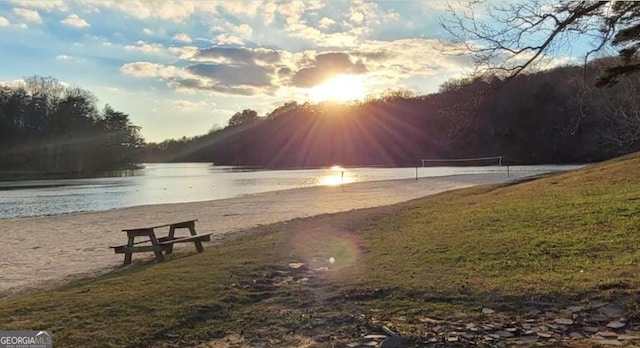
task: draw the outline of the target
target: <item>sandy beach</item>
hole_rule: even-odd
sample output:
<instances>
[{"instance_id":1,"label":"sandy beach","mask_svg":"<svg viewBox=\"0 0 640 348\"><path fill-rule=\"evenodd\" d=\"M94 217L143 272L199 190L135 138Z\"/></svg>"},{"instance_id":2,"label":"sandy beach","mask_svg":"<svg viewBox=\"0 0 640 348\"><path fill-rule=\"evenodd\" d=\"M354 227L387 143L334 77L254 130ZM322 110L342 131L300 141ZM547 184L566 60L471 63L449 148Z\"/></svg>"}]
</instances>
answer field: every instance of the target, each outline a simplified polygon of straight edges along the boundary
<instances>
[{"instance_id":1,"label":"sandy beach","mask_svg":"<svg viewBox=\"0 0 640 348\"><path fill-rule=\"evenodd\" d=\"M81 213L48 217L0 219L0 232L4 239L0 246L0 298L36 287L57 283L73 278L101 274L122 266L123 255L114 253L108 246L126 244L126 236L121 229L147 226L193 219L198 219L196 226L199 233L213 233L213 243L240 231L259 225L328 213L393 204L449 190L481 184L505 182L519 178L502 174L481 174L477 175L460 175L447 177L365 182L338 186L325 186L263 193L227 199L202 202L143 206L92 213ZM134 261L153 256L152 253L133 254ZM194 245L180 245L192 249ZM210 244L205 244L205 249L210 248Z\"/></svg>"}]
</instances>

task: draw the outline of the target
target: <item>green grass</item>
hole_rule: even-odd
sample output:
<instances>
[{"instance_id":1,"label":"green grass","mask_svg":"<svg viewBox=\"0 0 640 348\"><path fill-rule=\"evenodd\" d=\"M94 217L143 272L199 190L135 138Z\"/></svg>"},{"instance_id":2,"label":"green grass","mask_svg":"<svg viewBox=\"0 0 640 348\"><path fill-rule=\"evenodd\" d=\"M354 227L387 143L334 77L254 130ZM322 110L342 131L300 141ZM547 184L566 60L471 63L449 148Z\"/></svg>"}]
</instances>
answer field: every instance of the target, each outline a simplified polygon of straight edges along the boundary
<instances>
[{"instance_id":1,"label":"green grass","mask_svg":"<svg viewBox=\"0 0 640 348\"><path fill-rule=\"evenodd\" d=\"M420 317L465 318L482 317L482 307L492 307L505 316L518 317L542 302L561 306L598 299L622 301L638 313L640 281L640 181L636 176L640 155L632 155L579 170L511 185L481 186L436 195L397 205L301 219L257 228L246 236L215 247L209 245L205 253L176 257L162 264L141 264L101 277L79 281L54 289L45 289L0 302L0 329L53 329L56 346L135 346L190 345L232 335L243 335L251 341L298 345L307 337L319 347L328 346L327 338L346 339L388 321L407 336ZM253 282L272 270L288 270L289 261L330 269L300 276L310 276L310 281L276 287ZM333 256L335 263L326 261Z\"/></svg>"}]
</instances>

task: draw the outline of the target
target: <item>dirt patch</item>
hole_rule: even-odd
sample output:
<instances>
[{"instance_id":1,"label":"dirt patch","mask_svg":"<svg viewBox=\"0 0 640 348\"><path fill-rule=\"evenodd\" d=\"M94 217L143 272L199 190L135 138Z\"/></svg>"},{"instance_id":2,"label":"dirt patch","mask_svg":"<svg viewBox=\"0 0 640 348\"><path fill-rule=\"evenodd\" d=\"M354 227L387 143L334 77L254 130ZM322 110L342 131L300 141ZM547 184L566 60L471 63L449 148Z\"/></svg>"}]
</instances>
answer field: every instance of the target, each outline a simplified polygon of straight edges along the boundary
<instances>
[{"instance_id":1,"label":"dirt patch","mask_svg":"<svg viewBox=\"0 0 640 348\"><path fill-rule=\"evenodd\" d=\"M333 296L314 298L313 287L323 282L323 275L331 270L327 267L312 267L300 262L292 262L287 266L271 266L264 269L261 274L236 285L247 292L263 294L259 302L279 314L279 318L261 328L245 330L239 335L229 335L206 343L203 347L243 348L248 347L346 347L350 348L379 347L449 347L570 346L610 345L629 346L640 343L640 322L632 304L605 302L594 302L560 307L556 304L543 305L516 317L499 309L483 308L481 312L475 314L476 320L464 320L411 315L407 316L367 311L343 313L329 310L334 305L352 304L356 306L371 301L383 301L387 298L395 298L401 290L384 288L360 288L346 289Z\"/></svg>"},{"instance_id":2,"label":"dirt patch","mask_svg":"<svg viewBox=\"0 0 640 348\"><path fill-rule=\"evenodd\" d=\"M211 341L196 347L201 348L242 348L275 347L275 346L285 348L306 348L317 347L317 343L307 337L299 336L295 336L287 337L285 341L271 342L249 342L244 337L236 335L230 335L223 338Z\"/></svg>"}]
</instances>

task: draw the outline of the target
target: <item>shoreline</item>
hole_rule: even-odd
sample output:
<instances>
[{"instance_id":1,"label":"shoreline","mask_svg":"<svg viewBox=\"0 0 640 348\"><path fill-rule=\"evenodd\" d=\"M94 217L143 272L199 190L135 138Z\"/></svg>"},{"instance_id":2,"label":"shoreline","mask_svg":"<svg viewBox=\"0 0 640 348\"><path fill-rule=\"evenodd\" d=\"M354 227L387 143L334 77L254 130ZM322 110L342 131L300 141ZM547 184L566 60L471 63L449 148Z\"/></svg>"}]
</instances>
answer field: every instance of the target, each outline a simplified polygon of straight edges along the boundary
<instances>
[{"instance_id":1,"label":"shoreline","mask_svg":"<svg viewBox=\"0 0 640 348\"><path fill-rule=\"evenodd\" d=\"M172 166L149 167L148 171L138 176L129 177L13 182L0 182L0 193L5 192L0 200L0 220L13 218L53 216L86 212L99 212L113 209L147 205L196 202L239 197L245 195L280 190L303 188L316 186L365 181L404 179L414 178L418 174L420 178L439 177L447 177L453 175L510 173L503 167L478 168L467 170L461 167L409 168L391 168L383 169L359 168L345 169L344 180L337 170L325 168L317 171L261 172L236 173L225 170L211 171L211 167L193 166L189 162ZM527 166L511 168L511 174L515 177L550 172L570 170L580 168L573 166Z\"/></svg>"},{"instance_id":2,"label":"shoreline","mask_svg":"<svg viewBox=\"0 0 640 348\"><path fill-rule=\"evenodd\" d=\"M523 176L507 176L503 174L468 174L431 178L386 180L354 183L335 186L320 186L273 191L217 200L139 206L113 209L99 212L81 212L62 215L0 219L4 242L0 246L0 253L4 256L0 266L3 270L0 280L0 300L35 288L57 284L82 277L100 275L122 267L123 255L114 253L109 247L126 243L126 236L121 229L194 219L198 219L196 226L198 233L213 233L211 243L205 243L205 249L242 231L256 226L318 215L394 204L446 191L482 184L496 184L520 180ZM133 261L148 259L152 253L143 253L133 255Z\"/></svg>"}]
</instances>

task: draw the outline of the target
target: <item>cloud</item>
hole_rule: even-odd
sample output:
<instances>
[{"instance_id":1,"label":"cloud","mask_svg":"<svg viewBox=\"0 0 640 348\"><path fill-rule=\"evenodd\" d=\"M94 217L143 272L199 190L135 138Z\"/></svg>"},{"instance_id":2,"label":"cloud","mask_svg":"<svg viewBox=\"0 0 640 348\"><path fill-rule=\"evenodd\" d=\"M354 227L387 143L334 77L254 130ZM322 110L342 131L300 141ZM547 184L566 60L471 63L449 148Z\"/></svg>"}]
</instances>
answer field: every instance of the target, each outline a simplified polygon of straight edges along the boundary
<instances>
[{"instance_id":1,"label":"cloud","mask_svg":"<svg viewBox=\"0 0 640 348\"><path fill-rule=\"evenodd\" d=\"M167 49L171 53L180 56L184 59L196 63L182 67L145 62L127 63L120 68L123 73L131 76L143 78L158 78L166 81L169 86L181 92L190 92L201 91L227 95L251 96L261 94L270 96L276 88L274 82L278 77L276 70L283 67L281 52L275 50L260 48L211 47L206 49L201 49L191 46L175 47Z\"/></svg>"},{"instance_id":2,"label":"cloud","mask_svg":"<svg viewBox=\"0 0 640 348\"><path fill-rule=\"evenodd\" d=\"M270 75L271 71L267 68L255 65L236 66L217 64L206 64L202 63L187 67L186 70L198 76L207 78L213 81L218 81L222 84L228 86L233 86L240 85L260 87L269 86L271 83Z\"/></svg>"},{"instance_id":3,"label":"cloud","mask_svg":"<svg viewBox=\"0 0 640 348\"><path fill-rule=\"evenodd\" d=\"M117 87L109 86L108 88L107 86L107 91L108 91L112 93L118 93L122 90L121 89Z\"/></svg>"},{"instance_id":4,"label":"cloud","mask_svg":"<svg viewBox=\"0 0 640 348\"><path fill-rule=\"evenodd\" d=\"M172 0L154 1L140 0L118 1L90 0L84 0L77 2L86 8L104 8L114 10L121 12L127 16L140 20L157 19L170 21L176 23L184 22L194 15L207 16L213 15L217 13L217 3L208 1L192 1Z\"/></svg>"},{"instance_id":5,"label":"cloud","mask_svg":"<svg viewBox=\"0 0 640 348\"><path fill-rule=\"evenodd\" d=\"M400 20L400 15L398 12L390 11L389 12L383 15L383 17L382 17L384 22L396 22Z\"/></svg>"},{"instance_id":6,"label":"cloud","mask_svg":"<svg viewBox=\"0 0 640 348\"><path fill-rule=\"evenodd\" d=\"M215 39L217 44L224 45L243 45L244 43L242 39L233 35L225 33L226 34L221 34L217 36L216 37Z\"/></svg>"},{"instance_id":7,"label":"cloud","mask_svg":"<svg viewBox=\"0 0 640 348\"><path fill-rule=\"evenodd\" d=\"M254 96L260 93L260 90L255 88L244 86L230 86L222 84L218 81L209 79L199 78L188 78L190 79L185 79L170 81L169 86L175 88L177 91L186 92L200 91L205 92L211 92L215 94L225 95L246 96Z\"/></svg>"},{"instance_id":8,"label":"cloud","mask_svg":"<svg viewBox=\"0 0 640 348\"><path fill-rule=\"evenodd\" d=\"M331 6L325 6L325 2L294 2L278 3L277 12L287 23L280 29L290 37L303 39L311 42L314 46L332 50L350 48L356 48L379 28L383 28L387 24L400 20L400 15L393 10L387 9L375 2L354 0L350 2L331 2Z\"/></svg>"},{"instance_id":9,"label":"cloud","mask_svg":"<svg viewBox=\"0 0 640 348\"><path fill-rule=\"evenodd\" d=\"M270 25L274 23L277 15L280 15L285 21L287 25L298 24L303 22L303 16L306 12L317 11L325 7L325 3L321 1L279 1L275 2L269 2L263 3L259 10L263 20L266 25Z\"/></svg>"},{"instance_id":10,"label":"cloud","mask_svg":"<svg viewBox=\"0 0 640 348\"><path fill-rule=\"evenodd\" d=\"M219 25L215 24L216 25L211 25L209 29L210 32L224 32L225 30L225 28Z\"/></svg>"},{"instance_id":11,"label":"cloud","mask_svg":"<svg viewBox=\"0 0 640 348\"><path fill-rule=\"evenodd\" d=\"M161 63L148 61L132 62L121 66L121 73L132 77L161 80L180 93L198 93L229 96L275 96L289 98L300 88L308 88L317 85L338 74L363 74L376 88L383 85L387 88L405 83L412 83L412 78L431 79L435 76L460 75L469 61L467 57L457 57L445 56L440 53L440 44L437 40L413 38L388 41L367 39L368 29L363 27L372 22L384 23L384 15L393 17L394 13L377 9L378 13L371 14L364 11L363 26L349 24L350 10L356 2L345 5L341 17L333 17L324 10L311 17L314 23L323 23L331 27L329 33L323 32L304 23L308 18L307 13L300 17L300 30L313 30L324 43L340 44L346 41L346 46L326 48L321 46L316 50L289 50L218 45L206 48L199 48L194 44L181 46L177 43L198 40L189 33L172 32L175 47L166 47L158 43L140 41L124 47L128 50L136 50L148 53L168 53L174 56L175 63ZM254 33L252 26L218 21L219 29L230 31L213 33L223 35L224 39L242 41L233 31L259 36L263 34L262 27ZM276 3L277 26L284 23L279 10L283 3ZM300 6L293 4L292 19L298 12L298 8L306 9L305 2ZM360 12L370 4L364 3L355 13ZM204 23L205 28L215 24Z\"/></svg>"},{"instance_id":12,"label":"cloud","mask_svg":"<svg viewBox=\"0 0 640 348\"><path fill-rule=\"evenodd\" d=\"M177 90L185 92L202 91L211 91L223 93L246 95L252 95L251 91L242 91L234 93L234 87L219 86L216 82L206 78L196 76L184 68L180 68L169 65L165 65L148 62L135 62L124 64L120 70L124 74L140 78L151 78L165 80L169 86Z\"/></svg>"},{"instance_id":13,"label":"cloud","mask_svg":"<svg viewBox=\"0 0 640 348\"><path fill-rule=\"evenodd\" d=\"M263 5L262 1L221 1L220 6L223 10L228 12L233 15L238 16L247 16L252 18L256 16L258 12Z\"/></svg>"},{"instance_id":14,"label":"cloud","mask_svg":"<svg viewBox=\"0 0 640 348\"><path fill-rule=\"evenodd\" d=\"M90 25L87 21L81 18L76 14L70 14L68 17L63 20L59 21L62 23L68 26L74 27L77 28L82 28L89 27Z\"/></svg>"},{"instance_id":15,"label":"cloud","mask_svg":"<svg viewBox=\"0 0 640 348\"><path fill-rule=\"evenodd\" d=\"M232 29L234 32L242 37L250 37L253 33L253 29L247 24L242 24Z\"/></svg>"},{"instance_id":16,"label":"cloud","mask_svg":"<svg viewBox=\"0 0 640 348\"><path fill-rule=\"evenodd\" d=\"M368 69L367 78L371 85L382 86L398 85L410 79L420 78L449 77L460 76L468 73L473 65L469 56L454 56L442 54L443 44L435 39L412 38L389 41L381 41L371 40L363 42L357 50L349 53L353 56L362 59Z\"/></svg>"},{"instance_id":17,"label":"cloud","mask_svg":"<svg viewBox=\"0 0 640 348\"><path fill-rule=\"evenodd\" d=\"M278 5L272 2L269 2L263 7L261 12L262 12L263 19L266 25L270 25L274 22L275 18L275 14L277 10Z\"/></svg>"},{"instance_id":18,"label":"cloud","mask_svg":"<svg viewBox=\"0 0 640 348\"><path fill-rule=\"evenodd\" d=\"M0 16L0 27L5 27L9 25L10 23L8 19L4 17Z\"/></svg>"},{"instance_id":19,"label":"cloud","mask_svg":"<svg viewBox=\"0 0 640 348\"><path fill-rule=\"evenodd\" d=\"M278 75L282 77L284 77L288 76L292 73L292 69L291 69L287 67L283 67L278 70Z\"/></svg>"},{"instance_id":20,"label":"cloud","mask_svg":"<svg viewBox=\"0 0 640 348\"><path fill-rule=\"evenodd\" d=\"M14 14L15 14L20 17L26 21L39 24L42 23L42 19L39 14L37 10L34 10L22 8L14 8L13 10Z\"/></svg>"},{"instance_id":21,"label":"cloud","mask_svg":"<svg viewBox=\"0 0 640 348\"><path fill-rule=\"evenodd\" d=\"M144 28L143 30L143 34L148 35L148 36L153 35L153 31L147 28Z\"/></svg>"},{"instance_id":22,"label":"cloud","mask_svg":"<svg viewBox=\"0 0 640 348\"><path fill-rule=\"evenodd\" d=\"M292 2L280 3L279 2L277 10L284 18L287 25L298 24L302 22L302 17L305 11L306 7L305 3L301 1L290 1Z\"/></svg>"},{"instance_id":23,"label":"cloud","mask_svg":"<svg viewBox=\"0 0 640 348\"><path fill-rule=\"evenodd\" d=\"M364 26L358 27L349 26L345 28L331 28L332 32L326 33L319 29L327 30L330 29L319 24L315 26L311 26L304 22L288 24L283 30L290 36L296 38L301 38L310 41L316 46L324 48L345 48L358 46L362 38L370 29Z\"/></svg>"},{"instance_id":24,"label":"cloud","mask_svg":"<svg viewBox=\"0 0 640 348\"><path fill-rule=\"evenodd\" d=\"M366 21L369 25L373 24L377 25L381 24L380 19L385 16L386 13L378 8L378 4L370 2L365 2L361 0L356 0L351 3L351 7L349 11L349 20L357 25L363 25Z\"/></svg>"},{"instance_id":25,"label":"cloud","mask_svg":"<svg viewBox=\"0 0 640 348\"><path fill-rule=\"evenodd\" d=\"M332 19L327 17L322 17L318 23L318 24L320 28L327 29L336 24L336 21Z\"/></svg>"},{"instance_id":26,"label":"cloud","mask_svg":"<svg viewBox=\"0 0 640 348\"><path fill-rule=\"evenodd\" d=\"M159 53L165 48L162 44L152 43L146 43L145 41L139 40L138 40L135 45L128 45L124 46L124 49L130 51L140 51L146 53L146 54Z\"/></svg>"},{"instance_id":27,"label":"cloud","mask_svg":"<svg viewBox=\"0 0 640 348\"><path fill-rule=\"evenodd\" d=\"M326 2L325 1L317 0L311 0L306 2L308 11L309 10L319 10L325 8L326 4Z\"/></svg>"},{"instance_id":28,"label":"cloud","mask_svg":"<svg viewBox=\"0 0 640 348\"><path fill-rule=\"evenodd\" d=\"M349 19L353 22L358 24L362 24L362 21L363 23L365 17L363 12L355 11L351 13Z\"/></svg>"},{"instance_id":29,"label":"cloud","mask_svg":"<svg viewBox=\"0 0 640 348\"><path fill-rule=\"evenodd\" d=\"M133 63L128 63L123 65L120 70L124 73L136 77L146 77L166 79L170 79L180 75L180 69L174 66L167 66L159 64L148 62L135 62Z\"/></svg>"},{"instance_id":30,"label":"cloud","mask_svg":"<svg viewBox=\"0 0 640 348\"><path fill-rule=\"evenodd\" d=\"M362 58L366 61L384 61L389 59L395 56L400 53L387 51L387 50L382 49L377 51L351 51L349 55Z\"/></svg>"},{"instance_id":31,"label":"cloud","mask_svg":"<svg viewBox=\"0 0 640 348\"><path fill-rule=\"evenodd\" d=\"M177 47L173 46L168 48L168 52L176 56L181 59L185 60L189 60L193 58L199 51L199 49L195 46L187 46Z\"/></svg>"},{"instance_id":32,"label":"cloud","mask_svg":"<svg viewBox=\"0 0 640 348\"><path fill-rule=\"evenodd\" d=\"M215 42L219 45L235 45L240 46L244 45L244 39L250 38L253 33L253 28L247 24L235 25L227 22L226 29L219 25L211 26L210 31L219 33L215 38Z\"/></svg>"},{"instance_id":33,"label":"cloud","mask_svg":"<svg viewBox=\"0 0 640 348\"><path fill-rule=\"evenodd\" d=\"M55 59L61 61L65 61L69 62L72 61L76 63L81 63L85 61L81 58L72 56L65 54L60 54L55 57Z\"/></svg>"},{"instance_id":34,"label":"cloud","mask_svg":"<svg viewBox=\"0 0 640 348\"><path fill-rule=\"evenodd\" d=\"M68 7L66 2L62 0L5 0L9 2L9 3L17 5L23 8L28 8L42 10L48 12L55 10L64 12L68 10Z\"/></svg>"},{"instance_id":35,"label":"cloud","mask_svg":"<svg viewBox=\"0 0 640 348\"><path fill-rule=\"evenodd\" d=\"M173 40L176 41L180 42L189 43L193 42L193 41L189 35L185 33L179 33L175 35L174 34Z\"/></svg>"},{"instance_id":36,"label":"cloud","mask_svg":"<svg viewBox=\"0 0 640 348\"><path fill-rule=\"evenodd\" d=\"M340 52L334 52L332 53L325 53L316 55L311 67L306 67L299 70L292 76L292 83L297 87L311 87L321 83L330 78L338 74L361 74L367 72L367 67L360 61L353 63L350 58L349 54Z\"/></svg>"},{"instance_id":37,"label":"cloud","mask_svg":"<svg viewBox=\"0 0 640 348\"><path fill-rule=\"evenodd\" d=\"M199 50L194 58L201 61L206 61L223 63L234 64L254 65L258 62L262 62L270 64L275 64L281 61L281 54L279 51L260 48L253 49L232 47L223 47L215 46L208 48Z\"/></svg>"},{"instance_id":38,"label":"cloud","mask_svg":"<svg viewBox=\"0 0 640 348\"><path fill-rule=\"evenodd\" d=\"M203 107L203 103L198 103L187 100L179 99L181 100L174 100L172 104L173 104L174 108L180 111L193 111L199 109L202 105Z\"/></svg>"}]
</instances>

